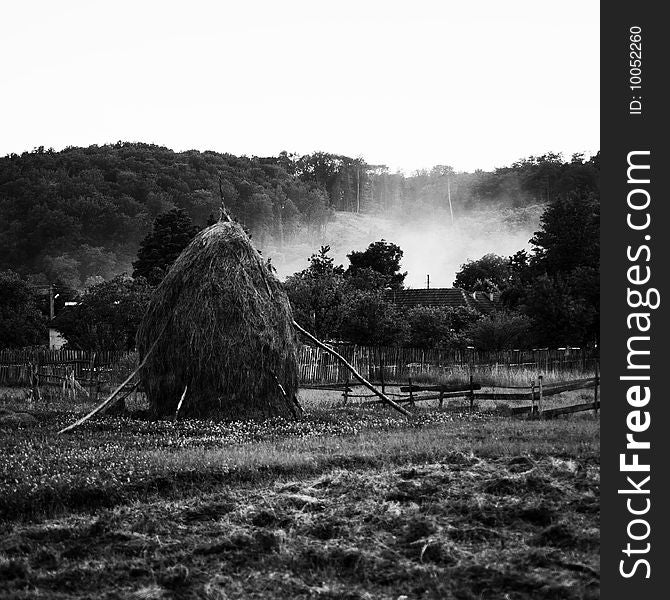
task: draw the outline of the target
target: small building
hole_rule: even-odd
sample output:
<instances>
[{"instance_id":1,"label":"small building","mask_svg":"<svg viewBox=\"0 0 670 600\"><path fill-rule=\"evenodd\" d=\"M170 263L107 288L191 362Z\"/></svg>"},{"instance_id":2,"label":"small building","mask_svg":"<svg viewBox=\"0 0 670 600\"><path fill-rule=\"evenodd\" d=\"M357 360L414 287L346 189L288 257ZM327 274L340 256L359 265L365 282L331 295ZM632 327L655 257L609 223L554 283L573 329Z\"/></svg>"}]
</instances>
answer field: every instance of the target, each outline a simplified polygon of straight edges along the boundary
<instances>
[{"instance_id":1,"label":"small building","mask_svg":"<svg viewBox=\"0 0 670 600\"><path fill-rule=\"evenodd\" d=\"M431 289L413 289L393 290L387 291L387 298L397 306L404 309L408 309L421 306L445 308L449 307L456 308L460 307L473 309L485 315L503 307L500 300L500 293L468 292L460 288L433 288Z\"/></svg>"}]
</instances>

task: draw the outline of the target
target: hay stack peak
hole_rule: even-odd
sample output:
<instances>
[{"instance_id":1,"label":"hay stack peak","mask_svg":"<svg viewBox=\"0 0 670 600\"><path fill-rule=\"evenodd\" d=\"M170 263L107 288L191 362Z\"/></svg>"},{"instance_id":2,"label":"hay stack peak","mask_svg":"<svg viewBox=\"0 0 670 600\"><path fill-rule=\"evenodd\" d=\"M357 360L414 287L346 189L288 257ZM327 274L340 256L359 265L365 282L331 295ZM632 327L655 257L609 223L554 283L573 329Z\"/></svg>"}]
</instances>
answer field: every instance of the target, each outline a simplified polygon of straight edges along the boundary
<instances>
[{"instance_id":1,"label":"hay stack peak","mask_svg":"<svg viewBox=\"0 0 670 600\"><path fill-rule=\"evenodd\" d=\"M153 343L158 340L142 371L142 381L155 416L173 416L186 387L187 392L179 412L180 416L233 419L277 416L292 417L300 413L295 396L297 385L296 340L289 301L279 282L266 268L239 223L220 221L199 233L178 258L153 295L137 336L140 359L144 356Z\"/></svg>"}]
</instances>

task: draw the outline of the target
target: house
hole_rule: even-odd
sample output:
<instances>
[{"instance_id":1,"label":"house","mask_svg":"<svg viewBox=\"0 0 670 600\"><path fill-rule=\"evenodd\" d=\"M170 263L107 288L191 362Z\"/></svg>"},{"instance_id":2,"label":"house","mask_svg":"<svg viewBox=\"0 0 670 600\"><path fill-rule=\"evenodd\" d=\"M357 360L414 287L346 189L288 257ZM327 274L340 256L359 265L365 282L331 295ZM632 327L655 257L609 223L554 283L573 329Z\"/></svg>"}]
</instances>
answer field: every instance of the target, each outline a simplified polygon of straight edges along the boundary
<instances>
[{"instance_id":1,"label":"house","mask_svg":"<svg viewBox=\"0 0 670 600\"><path fill-rule=\"evenodd\" d=\"M468 292L460 288L435 288L431 289L415 289L389 290L386 297L397 306L404 309L414 308L419 306L436 307L471 308L481 313L488 314L503 307L500 300L500 293Z\"/></svg>"}]
</instances>

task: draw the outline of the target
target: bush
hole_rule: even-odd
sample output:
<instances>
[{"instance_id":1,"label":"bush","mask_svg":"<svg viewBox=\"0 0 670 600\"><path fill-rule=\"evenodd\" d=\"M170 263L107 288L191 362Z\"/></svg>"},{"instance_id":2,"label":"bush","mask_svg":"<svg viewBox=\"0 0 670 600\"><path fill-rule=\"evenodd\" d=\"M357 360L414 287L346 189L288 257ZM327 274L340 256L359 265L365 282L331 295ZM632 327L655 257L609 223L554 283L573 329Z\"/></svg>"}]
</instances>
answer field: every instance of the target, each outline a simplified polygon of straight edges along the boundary
<instances>
[{"instance_id":1,"label":"bush","mask_svg":"<svg viewBox=\"0 0 670 600\"><path fill-rule=\"evenodd\" d=\"M465 329L464 334L478 350L493 351L529 346L529 334L533 323L527 316L516 313L500 311L486 316L471 324Z\"/></svg>"},{"instance_id":2,"label":"bush","mask_svg":"<svg viewBox=\"0 0 670 600\"><path fill-rule=\"evenodd\" d=\"M388 346L401 344L406 340L407 326L405 320L397 307L385 299L382 291L354 291L344 300L341 328L341 334L343 338L355 344Z\"/></svg>"},{"instance_id":3,"label":"bush","mask_svg":"<svg viewBox=\"0 0 670 600\"><path fill-rule=\"evenodd\" d=\"M464 329L481 318L477 312L471 309L460 307L455 308L449 307L434 307L420 306L408 310L405 314L408 330L407 345L413 347L432 348L458 347L467 345L463 333Z\"/></svg>"},{"instance_id":4,"label":"bush","mask_svg":"<svg viewBox=\"0 0 670 600\"><path fill-rule=\"evenodd\" d=\"M43 344L47 342L47 319L38 308L38 299L34 289L16 273L12 271L0 271L0 348L13 347L20 347Z\"/></svg>"}]
</instances>

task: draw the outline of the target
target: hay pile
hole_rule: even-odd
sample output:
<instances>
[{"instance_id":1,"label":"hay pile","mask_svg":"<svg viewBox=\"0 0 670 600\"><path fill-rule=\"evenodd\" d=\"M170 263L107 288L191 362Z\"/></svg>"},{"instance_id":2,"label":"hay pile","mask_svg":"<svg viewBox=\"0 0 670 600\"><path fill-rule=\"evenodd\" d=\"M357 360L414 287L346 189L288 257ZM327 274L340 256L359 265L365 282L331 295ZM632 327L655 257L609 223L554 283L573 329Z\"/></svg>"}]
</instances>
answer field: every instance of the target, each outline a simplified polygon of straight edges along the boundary
<instances>
[{"instance_id":1,"label":"hay pile","mask_svg":"<svg viewBox=\"0 0 670 600\"><path fill-rule=\"evenodd\" d=\"M296 340L289 301L279 282L268 271L240 225L233 222L219 222L202 231L181 254L155 292L136 336L141 359L154 342L159 339L140 375L155 416L174 415L184 390L188 388L178 417L208 417L228 419L298 416L300 409L295 398L297 386Z\"/></svg>"}]
</instances>

